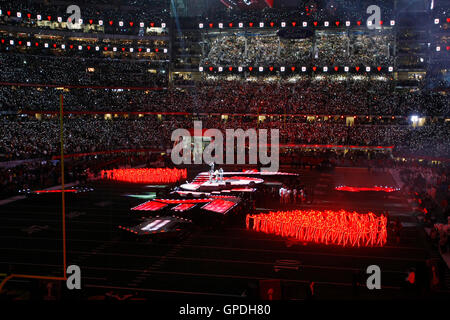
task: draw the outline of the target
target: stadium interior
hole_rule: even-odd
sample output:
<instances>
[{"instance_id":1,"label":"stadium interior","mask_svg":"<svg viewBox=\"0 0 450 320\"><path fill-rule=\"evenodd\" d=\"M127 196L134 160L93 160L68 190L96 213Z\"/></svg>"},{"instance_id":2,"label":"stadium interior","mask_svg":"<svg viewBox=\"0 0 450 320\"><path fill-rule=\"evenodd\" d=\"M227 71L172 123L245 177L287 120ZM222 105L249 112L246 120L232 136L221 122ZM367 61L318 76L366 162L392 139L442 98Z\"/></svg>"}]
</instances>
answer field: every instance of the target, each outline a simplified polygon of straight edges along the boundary
<instances>
[{"instance_id":1,"label":"stadium interior","mask_svg":"<svg viewBox=\"0 0 450 320\"><path fill-rule=\"evenodd\" d=\"M339 300L448 299L450 295L450 193L450 0L100 0L94 1L0 0L0 300L147 300L181 298L221 300ZM279 132L279 169L265 173L260 150L256 163L250 161L256 151L244 142L244 163L174 162L173 151L180 146L172 134L179 128L192 133L194 122L201 122L203 130L216 129L224 134L230 130ZM366 267L376 265L381 268L382 290L369 290L366 286ZM67 290L68 265L80 268L82 290ZM200 131L201 152L216 141Z\"/></svg>"}]
</instances>

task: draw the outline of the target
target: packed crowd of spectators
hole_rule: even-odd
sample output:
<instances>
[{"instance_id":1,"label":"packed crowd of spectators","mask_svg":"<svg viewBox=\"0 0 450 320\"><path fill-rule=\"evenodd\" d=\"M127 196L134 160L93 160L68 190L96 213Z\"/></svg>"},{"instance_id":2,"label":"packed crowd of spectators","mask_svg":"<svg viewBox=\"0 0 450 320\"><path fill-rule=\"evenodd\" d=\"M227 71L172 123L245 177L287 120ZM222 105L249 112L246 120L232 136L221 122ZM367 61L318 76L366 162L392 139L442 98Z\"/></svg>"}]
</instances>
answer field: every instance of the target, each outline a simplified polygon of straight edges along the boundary
<instances>
[{"instance_id":1,"label":"packed crowd of spectators","mask_svg":"<svg viewBox=\"0 0 450 320\"><path fill-rule=\"evenodd\" d=\"M110 58L93 56L93 51L50 52L35 46L27 48L9 47L6 41L0 54L1 75L0 98L0 113L12 113L0 116L0 160L42 159L47 160L60 153L58 117L20 115L20 111L58 111L59 95L63 94L65 111L138 112L176 112L220 114L203 118L203 128L235 129L264 128L280 129L281 143L368 146L394 146L394 154L401 156L449 157L450 153L450 124L441 120L450 114L448 96L434 91L397 90L394 82L374 79L356 80L330 75L320 80L306 77L292 82L284 78L275 82L229 81L207 81L194 83L190 78L174 77L179 84L194 85L191 89L179 89L168 86L168 56L154 55L129 59L126 55ZM247 29L237 32L203 33L201 64L216 66L330 66L392 66L394 34L388 28L381 30L344 29L317 30L311 35L281 34L271 30ZM194 116L135 116L104 119L103 115L69 115L64 118L65 154L85 153L127 149L164 149L172 147L171 134L177 128L192 128ZM373 3L367 0L358 2L344 0L334 2L314 1L296 10L265 9L261 11L214 10L198 21L225 22L294 21L341 21L367 18L366 8ZM137 24L141 22L169 23L168 1L100 0L95 3L86 1L79 2L83 21L105 21L103 32L95 29L84 31L147 35ZM67 18L66 9L71 3L59 2L57 6L39 2L21 0L12 2L0 1L1 24L38 28L35 15ZM18 167L12 171L0 169L0 177L4 185L41 180L44 172L49 179L58 179L54 163L40 163L35 166ZM185 39L177 48L179 55L188 54L189 42L198 42L200 35ZM383 20L388 21L392 12L390 1L377 1L382 8ZM427 118L424 126L413 127L408 119L412 114ZM183 57L184 64L198 65L198 60ZM53 88L44 85L67 87L88 86L102 88ZM159 47L162 40L153 40L152 49ZM224 114L241 114L237 117L219 118ZM357 159L368 155L351 151ZM16 11L22 12L23 18L12 17ZM112 45L120 39L111 39L105 41ZM354 126L346 122L355 115ZM118 27L116 21L124 21L124 27ZM280 115L258 120L268 114ZM26 13L32 13L34 18L26 19ZM125 87L144 87L136 91ZM54 41L67 41L57 36ZM152 87L165 88L151 91ZM13 15L5 14L10 9Z\"/></svg>"},{"instance_id":2,"label":"packed crowd of spectators","mask_svg":"<svg viewBox=\"0 0 450 320\"><path fill-rule=\"evenodd\" d=\"M304 63L310 59L311 55L312 42L311 39L280 39L278 36L269 34L265 35L259 35L246 37L242 35L236 34L234 35L226 35L208 39L206 49L207 53L202 60L201 64L210 64L216 66L220 65L225 66L229 65L234 66L260 65L264 66L271 65L277 65L283 62L291 64Z\"/></svg>"},{"instance_id":3,"label":"packed crowd of spectators","mask_svg":"<svg viewBox=\"0 0 450 320\"><path fill-rule=\"evenodd\" d=\"M370 66L392 66L394 61L393 48L394 37L392 33L388 32L373 31L369 32L355 31L349 32L317 31L313 37L300 38L296 39L283 38L273 32L247 33L228 33L205 37L204 46L205 53L201 62L203 65L224 66L258 66L300 64L306 65L333 66L350 66L360 64Z\"/></svg>"},{"instance_id":4,"label":"packed crowd of spectators","mask_svg":"<svg viewBox=\"0 0 450 320\"><path fill-rule=\"evenodd\" d=\"M424 226L432 246L443 254L449 253L450 245L450 201L450 195L449 182L450 172L448 167L434 167L416 166L414 167L406 168L399 171L399 175L403 185L404 190L410 194L412 199L414 199L421 213L419 216L421 222Z\"/></svg>"},{"instance_id":5,"label":"packed crowd of spectators","mask_svg":"<svg viewBox=\"0 0 450 320\"><path fill-rule=\"evenodd\" d=\"M80 7L80 15L86 25L90 19L95 25L100 20L104 21L102 28L96 28L82 29L86 32L120 33L129 34L138 34L143 31L139 26L139 22L144 22L148 28L150 22L155 23L158 27L163 23L168 23L170 16L169 3L165 0L139 1L137 0L123 0L119 1L77 1L76 5ZM50 24L37 24L37 14L42 15L44 22L48 16L53 17L51 29L63 29L63 25L56 22L56 17L61 17L64 23L70 15L66 13L67 8L75 3L62 1L55 4L56 2L20 0L15 2L7 1L1 1L0 4L3 14L0 18L0 24L12 25L29 27L50 28ZM116 23L123 20L125 24L121 27ZM22 16L17 18L16 12L21 12ZM109 21L114 21L114 25L109 25ZM29 19L26 14L31 14ZM133 26L128 23L133 21ZM4 14L10 11L10 15ZM70 30L65 27L64 30ZM81 31L74 29L73 31Z\"/></svg>"},{"instance_id":6,"label":"packed crowd of spectators","mask_svg":"<svg viewBox=\"0 0 450 320\"><path fill-rule=\"evenodd\" d=\"M32 55L14 54L0 54L0 63L2 67L2 72L0 78L0 82L66 85L107 86L132 86L159 87L167 85L166 63L162 63L145 60L125 60L104 58L102 59L90 59L78 57L56 57ZM149 72L154 69L157 72Z\"/></svg>"},{"instance_id":7,"label":"packed crowd of spectators","mask_svg":"<svg viewBox=\"0 0 450 320\"><path fill-rule=\"evenodd\" d=\"M59 109L59 95L63 92L66 111L183 112L212 113L268 114L339 115L398 116L408 117L415 115L422 117L427 116L447 116L450 112L450 108L447 95L434 91L416 90L395 90L395 84L388 81L371 81L351 80L335 81L328 80L304 80L293 83L284 82L278 83L267 83L232 81L215 81L198 83L194 90L182 90L174 88L163 90L72 89L62 92L56 88L34 87L0 86L0 111L34 110L39 111L54 111ZM42 71L36 74L30 82L36 83L52 80L57 84L63 79L69 83L80 85L92 83L99 85L125 83L132 85L164 85L163 81L154 83L156 76L136 67L136 79L126 74L114 75L122 80L114 83L112 76L109 82L105 79L112 70L106 69L102 72L88 73L67 72L63 69L46 73ZM23 82L27 80L15 69L6 67L0 78L4 81ZM47 78L48 73L60 76L52 79ZM122 65L113 64L117 70ZM21 70L27 69L23 63ZM145 78L148 82L142 83Z\"/></svg>"},{"instance_id":8,"label":"packed crowd of spectators","mask_svg":"<svg viewBox=\"0 0 450 320\"><path fill-rule=\"evenodd\" d=\"M168 48L170 43L165 39L138 41L131 39L100 39L78 38L75 40L70 37L57 36L49 40L44 40L34 36L25 36L19 33L7 35L3 35L1 41L0 52L9 54L20 53L27 55L66 57L81 58L99 58L106 57L119 59L160 61L169 60Z\"/></svg>"},{"instance_id":9,"label":"packed crowd of spectators","mask_svg":"<svg viewBox=\"0 0 450 320\"><path fill-rule=\"evenodd\" d=\"M170 145L171 132L182 124L176 121L158 122L156 118L134 119L121 119L107 120L87 116L76 118L64 118L65 153L86 153L122 149L164 148ZM58 118L38 120L26 117L0 118L0 152L1 158L10 160L49 157L59 154L60 147L59 143L60 129Z\"/></svg>"},{"instance_id":10,"label":"packed crowd of spectators","mask_svg":"<svg viewBox=\"0 0 450 320\"><path fill-rule=\"evenodd\" d=\"M257 125L259 129L280 129L280 141L284 143L305 144L320 144L370 146L395 146L395 152L401 155L449 157L450 153L450 125L446 123L434 123L415 128L405 125L363 125L347 126L343 124L338 124L322 122L303 122L265 121ZM93 116L64 118L65 153L85 153L105 151L120 149L134 149L157 148L164 150L172 146L171 135L174 130L180 128L189 129L193 127L193 119L167 116L160 120L155 116L139 118L115 118L108 120ZM10 160L36 158L48 158L59 153L59 123L58 118L47 118L39 120L27 116L1 117L0 124L0 154L3 160ZM232 129L242 128L244 130L257 127L255 121L245 121L235 118L224 121L211 117L206 117L203 122L203 128Z\"/></svg>"}]
</instances>

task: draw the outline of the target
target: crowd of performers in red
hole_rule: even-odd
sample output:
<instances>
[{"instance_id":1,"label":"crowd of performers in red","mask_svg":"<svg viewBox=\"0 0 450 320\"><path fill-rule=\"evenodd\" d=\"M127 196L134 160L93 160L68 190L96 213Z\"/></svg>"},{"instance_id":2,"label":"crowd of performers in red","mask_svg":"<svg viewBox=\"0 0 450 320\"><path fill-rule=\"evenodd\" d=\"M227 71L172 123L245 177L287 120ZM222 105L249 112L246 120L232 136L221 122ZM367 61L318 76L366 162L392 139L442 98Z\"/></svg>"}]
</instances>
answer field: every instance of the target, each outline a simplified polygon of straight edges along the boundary
<instances>
[{"instance_id":1,"label":"crowd of performers in red","mask_svg":"<svg viewBox=\"0 0 450 320\"><path fill-rule=\"evenodd\" d=\"M386 192L388 193L398 191L401 189L394 187L383 186L367 187L361 187L343 186L338 186L334 189L338 191L357 192L371 191L376 192Z\"/></svg>"},{"instance_id":2,"label":"crowd of performers in red","mask_svg":"<svg viewBox=\"0 0 450 320\"><path fill-rule=\"evenodd\" d=\"M126 169L122 169L102 170L100 175L105 179L123 182L135 183L156 184L168 184L175 183L187 178L187 169L153 168L138 168L136 169L130 168Z\"/></svg>"},{"instance_id":3,"label":"crowd of performers in red","mask_svg":"<svg viewBox=\"0 0 450 320\"><path fill-rule=\"evenodd\" d=\"M295 210L291 211L285 211L271 212L267 214L246 215L246 228L261 232L269 233L286 237L294 238L300 241L339 245L340 246L365 247L372 246L383 246L387 240L387 218L383 215L377 216L371 212L367 214L361 214L344 210L336 211L327 210L323 211L317 210Z\"/></svg>"}]
</instances>

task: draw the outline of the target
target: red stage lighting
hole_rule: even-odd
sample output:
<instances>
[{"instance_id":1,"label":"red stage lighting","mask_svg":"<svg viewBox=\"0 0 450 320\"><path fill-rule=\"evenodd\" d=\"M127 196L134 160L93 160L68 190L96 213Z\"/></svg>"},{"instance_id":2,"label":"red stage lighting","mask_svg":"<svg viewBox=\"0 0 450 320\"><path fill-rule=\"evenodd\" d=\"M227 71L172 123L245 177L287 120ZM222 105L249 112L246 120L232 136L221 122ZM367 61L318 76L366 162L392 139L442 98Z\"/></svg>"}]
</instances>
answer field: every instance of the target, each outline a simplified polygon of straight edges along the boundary
<instances>
[{"instance_id":1,"label":"red stage lighting","mask_svg":"<svg viewBox=\"0 0 450 320\"><path fill-rule=\"evenodd\" d=\"M148 201L133 208L130 210L137 211L157 211L167 206L167 204L155 201Z\"/></svg>"},{"instance_id":2,"label":"red stage lighting","mask_svg":"<svg viewBox=\"0 0 450 320\"><path fill-rule=\"evenodd\" d=\"M341 191L354 192L369 191L382 192L386 192L388 193L397 191L400 189L393 187L382 187L378 186L372 187L361 187L341 186L337 186L339 187L335 187L335 190Z\"/></svg>"},{"instance_id":3,"label":"red stage lighting","mask_svg":"<svg viewBox=\"0 0 450 320\"><path fill-rule=\"evenodd\" d=\"M106 173L106 179L111 180L122 182L138 183L153 184L169 184L177 182L187 177L187 169L154 168L141 168L139 169L124 169L102 170L101 175L104 178Z\"/></svg>"},{"instance_id":4,"label":"red stage lighting","mask_svg":"<svg viewBox=\"0 0 450 320\"><path fill-rule=\"evenodd\" d=\"M35 194L39 194L54 193L62 193L62 190L58 189L59 190L38 190L34 191ZM75 193L78 191L73 189L67 189L69 190L64 190L65 193Z\"/></svg>"},{"instance_id":5,"label":"red stage lighting","mask_svg":"<svg viewBox=\"0 0 450 320\"><path fill-rule=\"evenodd\" d=\"M247 215L246 220L246 225L247 229L251 228L256 231L274 234L286 237L294 238L300 241L339 245L340 246L364 247L373 246L383 246L387 240L387 218L383 215L377 216L371 212L367 214L362 214L355 212L349 212L344 210L336 211L327 210L323 211L317 210L295 210L293 211L287 211L271 212L267 214Z\"/></svg>"},{"instance_id":6,"label":"red stage lighting","mask_svg":"<svg viewBox=\"0 0 450 320\"><path fill-rule=\"evenodd\" d=\"M214 199L210 198L205 198L207 199L155 199L155 201L156 201L168 204L190 204L207 203L212 201Z\"/></svg>"},{"instance_id":7,"label":"red stage lighting","mask_svg":"<svg viewBox=\"0 0 450 320\"><path fill-rule=\"evenodd\" d=\"M224 214L230 210L230 209L236 205L236 203L234 202L221 199L217 199L202 207L202 209L219 213L223 213Z\"/></svg>"}]
</instances>

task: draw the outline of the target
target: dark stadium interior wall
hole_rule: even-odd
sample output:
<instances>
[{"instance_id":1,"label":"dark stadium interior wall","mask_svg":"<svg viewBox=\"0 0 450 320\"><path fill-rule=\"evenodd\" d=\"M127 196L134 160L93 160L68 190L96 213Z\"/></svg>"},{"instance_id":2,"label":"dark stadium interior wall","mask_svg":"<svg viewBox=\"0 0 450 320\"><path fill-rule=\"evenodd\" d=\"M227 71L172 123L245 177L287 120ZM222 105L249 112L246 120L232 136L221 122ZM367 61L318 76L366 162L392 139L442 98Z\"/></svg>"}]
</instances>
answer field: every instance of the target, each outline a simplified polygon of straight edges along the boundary
<instances>
[{"instance_id":1,"label":"dark stadium interior wall","mask_svg":"<svg viewBox=\"0 0 450 320\"><path fill-rule=\"evenodd\" d=\"M309 1L299 0L274 0L274 5L273 3L274 8L297 8L304 5L304 4Z\"/></svg>"},{"instance_id":2,"label":"dark stadium interior wall","mask_svg":"<svg viewBox=\"0 0 450 320\"><path fill-rule=\"evenodd\" d=\"M176 9L176 15L179 17L192 17L201 16L213 11L222 9L223 5L220 0L170 0L173 4ZM171 14L173 17L175 13L172 10L172 5L171 7Z\"/></svg>"},{"instance_id":3,"label":"dark stadium interior wall","mask_svg":"<svg viewBox=\"0 0 450 320\"><path fill-rule=\"evenodd\" d=\"M217 0L170 0L174 5L176 12L177 16L182 17L190 17L201 16L207 14L211 14L218 10L222 10L226 9L225 1ZM304 6L305 3L308 3L312 1L298 0L273 0L273 8L298 8ZM255 6L251 6L252 9L257 8L266 8L267 4L265 0L259 0L254 3L259 5ZM172 16L174 16L174 12L171 12ZM245 8L245 6L241 6L240 8Z\"/></svg>"}]
</instances>

